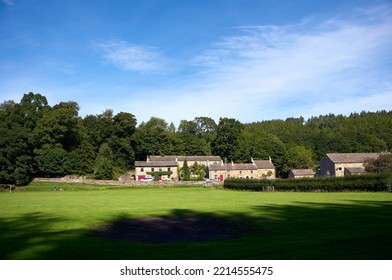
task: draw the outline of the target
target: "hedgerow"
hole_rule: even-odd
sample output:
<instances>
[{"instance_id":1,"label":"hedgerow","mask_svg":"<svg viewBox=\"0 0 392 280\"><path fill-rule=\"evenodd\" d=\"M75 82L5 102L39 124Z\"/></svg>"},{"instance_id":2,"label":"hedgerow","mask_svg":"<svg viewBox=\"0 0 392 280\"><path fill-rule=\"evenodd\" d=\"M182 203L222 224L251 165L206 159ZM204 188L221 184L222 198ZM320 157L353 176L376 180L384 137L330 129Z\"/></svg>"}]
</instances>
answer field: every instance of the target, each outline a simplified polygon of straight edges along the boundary
<instances>
[{"instance_id":1,"label":"hedgerow","mask_svg":"<svg viewBox=\"0 0 392 280\"><path fill-rule=\"evenodd\" d=\"M259 191L298 191L309 192L313 191L318 192L334 192L357 191L370 191L374 192L385 191L392 191L392 175L382 174L368 174L368 175L337 177L321 177L297 179L278 179L272 180L260 179L262 180L254 179L227 179L224 183L224 188L234 190Z\"/></svg>"}]
</instances>

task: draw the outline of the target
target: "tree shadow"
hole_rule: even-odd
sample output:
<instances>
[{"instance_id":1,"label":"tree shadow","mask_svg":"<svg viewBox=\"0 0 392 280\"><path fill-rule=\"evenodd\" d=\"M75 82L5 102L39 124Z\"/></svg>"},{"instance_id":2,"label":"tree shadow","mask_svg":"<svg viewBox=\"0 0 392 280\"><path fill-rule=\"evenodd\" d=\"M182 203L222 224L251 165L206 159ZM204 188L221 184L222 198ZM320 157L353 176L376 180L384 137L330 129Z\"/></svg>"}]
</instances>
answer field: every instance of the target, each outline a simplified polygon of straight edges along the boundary
<instances>
[{"instance_id":1,"label":"tree shadow","mask_svg":"<svg viewBox=\"0 0 392 280\"><path fill-rule=\"evenodd\" d=\"M59 232L52 229L52 225L56 223L65 221L65 219L61 217L49 216L41 212L33 212L16 217L8 218L0 218L0 259L10 259L41 258L42 255L54 249L58 250L58 240L68 235L71 231L63 231Z\"/></svg>"},{"instance_id":2,"label":"tree shadow","mask_svg":"<svg viewBox=\"0 0 392 280\"><path fill-rule=\"evenodd\" d=\"M199 215L195 215L195 213L189 213L189 215L183 215L179 216L175 215L158 217L143 217L139 218L123 217L117 219L109 223L105 223L92 230L95 235L99 237L117 240L124 240L148 243L161 243L185 241L203 241L224 238L231 238L239 236L244 231L239 229L235 223L225 218L211 217Z\"/></svg>"},{"instance_id":3,"label":"tree shadow","mask_svg":"<svg viewBox=\"0 0 392 280\"><path fill-rule=\"evenodd\" d=\"M38 212L10 219L0 217L0 259L164 259L316 259L392 259L392 225L391 221L392 202L368 201L357 201L353 200L342 203L297 203L289 205L255 205L246 213L231 212L217 213L209 213L186 209L173 209L168 215L135 220L127 215L120 215L114 219L103 224L93 226L89 229L59 231L52 225L65 221L60 217L50 217ZM118 227L131 236L136 233L140 236L149 235L151 239L119 238L97 234L97 228L106 230ZM210 235L211 238L200 238L200 234ZM182 238L174 238L170 235L180 235ZM131 220L131 226L123 223ZM204 227L206 222L211 228ZM170 237L165 240L162 236ZM183 228L181 222L185 224Z\"/></svg>"},{"instance_id":4,"label":"tree shadow","mask_svg":"<svg viewBox=\"0 0 392 280\"><path fill-rule=\"evenodd\" d=\"M390 221L392 212L392 202L353 200L347 200L348 204L320 203L307 202L284 206L270 205L261 205L254 207L255 211L267 212L271 217L275 217L279 222L273 223L269 230L276 235L272 238L277 247L292 249L288 252L278 254L278 259L392 259L392 253L392 225Z\"/></svg>"}]
</instances>

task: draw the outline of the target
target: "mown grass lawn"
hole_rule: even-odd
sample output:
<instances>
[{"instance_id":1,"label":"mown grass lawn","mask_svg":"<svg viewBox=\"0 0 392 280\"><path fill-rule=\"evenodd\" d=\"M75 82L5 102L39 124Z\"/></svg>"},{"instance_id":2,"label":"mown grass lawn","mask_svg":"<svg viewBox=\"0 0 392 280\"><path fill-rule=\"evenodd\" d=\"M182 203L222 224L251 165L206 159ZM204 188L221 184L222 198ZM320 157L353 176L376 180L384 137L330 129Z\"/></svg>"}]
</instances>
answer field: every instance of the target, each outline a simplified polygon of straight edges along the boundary
<instances>
[{"instance_id":1,"label":"mown grass lawn","mask_svg":"<svg viewBox=\"0 0 392 280\"><path fill-rule=\"evenodd\" d=\"M53 191L53 184L35 183L25 189L31 191L0 192L0 259L160 259L392 259L392 193L346 193L242 192L200 187L184 187L180 188L166 187L131 187L116 189L106 187L60 184L64 191ZM238 225L241 236L200 241L188 241L157 243L140 242L102 238L93 233L94 228L123 218L154 217L170 217L173 216L205 216L226 219Z\"/></svg>"}]
</instances>

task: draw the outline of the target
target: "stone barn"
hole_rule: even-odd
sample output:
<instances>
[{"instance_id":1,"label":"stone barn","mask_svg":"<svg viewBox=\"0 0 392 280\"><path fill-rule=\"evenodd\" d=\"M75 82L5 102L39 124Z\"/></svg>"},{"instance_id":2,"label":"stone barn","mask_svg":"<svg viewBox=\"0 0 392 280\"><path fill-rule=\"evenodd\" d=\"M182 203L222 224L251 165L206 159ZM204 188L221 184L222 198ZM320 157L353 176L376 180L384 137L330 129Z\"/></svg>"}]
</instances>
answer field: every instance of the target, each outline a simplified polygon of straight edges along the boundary
<instances>
[{"instance_id":1,"label":"stone barn","mask_svg":"<svg viewBox=\"0 0 392 280\"><path fill-rule=\"evenodd\" d=\"M366 160L371 159L377 159L381 153L329 153L331 154L326 154L320 163L320 169L318 173L319 176L334 176L341 177L347 175L352 171L357 174L360 169L360 173L364 173L364 164Z\"/></svg>"}]
</instances>

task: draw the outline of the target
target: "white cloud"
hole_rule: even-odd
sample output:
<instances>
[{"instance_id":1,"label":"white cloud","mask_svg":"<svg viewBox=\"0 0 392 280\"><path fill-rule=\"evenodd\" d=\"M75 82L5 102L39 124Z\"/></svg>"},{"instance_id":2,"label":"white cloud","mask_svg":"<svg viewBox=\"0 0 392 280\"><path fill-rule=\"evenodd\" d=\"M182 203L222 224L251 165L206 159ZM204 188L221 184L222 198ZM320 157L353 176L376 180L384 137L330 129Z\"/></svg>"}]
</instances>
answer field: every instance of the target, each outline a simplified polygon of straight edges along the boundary
<instances>
[{"instance_id":1,"label":"white cloud","mask_svg":"<svg viewBox=\"0 0 392 280\"><path fill-rule=\"evenodd\" d=\"M149 72L154 71L159 69L166 63L166 59L158 52L156 48L150 46L146 46L131 44L124 41L118 40L115 40L104 43L97 44L100 50L103 51L104 58L109 62L122 70L142 72Z\"/></svg>"},{"instance_id":2,"label":"white cloud","mask_svg":"<svg viewBox=\"0 0 392 280\"><path fill-rule=\"evenodd\" d=\"M243 27L238 29L239 34L223 38L192 60L191 64L199 70L194 81L174 90L170 89L148 94L165 96L176 95L175 102L164 98L159 101L159 107L153 109L153 115L158 115L168 120L190 119L196 116L205 115L217 118L221 116L235 117L244 122L303 115L308 116L336 112L346 114L356 111L392 108L392 101L389 81L392 74L391 64L392 58L392 20L391 5L387 5L382 9L362 10L350 19L336 19L317 22L309 19L296 25Z\"/></svg>"},{"instance_id":3,"label":"white cloud","mask_svg":"<svg viewBox=\"0 0 392 280\"><path fill-rule=\"evenodd\" d=\"M0 1L7 5L10 5L11 6L15 4L15 1L13 0L2 0Z\"/></svg>"},{"instance_id":4,"label":"white cloud","mask_svg":"<svg viewBox=\"0 0 392 280\"><path fill-rule=\"evenodd\" d=\"M177 124L183 119L190 120L197 116L208 116L217 120L221 117L232 117L244 122L249 122L267 119L317 115L330 113L347 114L364 110L391 110L392 106L392 52L392 5L386 6L360 10L346 19L336 18L319 21L309 17L297 24L278 26L252 26L233 28L233 35L219 38L197 56L189 58L188 69L176 69L179 71L166 71L168 59L157 49L153 47L133 44L120 40L116 40L95 44L107 62L123 70L146 73L165 72L165 75L155 75L149 84L144 84L146 77L139 84L143 86L138 88L136 79L129 81L122 77L112 83L90 80L91 84L75 84L60 91L57 84L39 90L34 87L38 82L27 81L11 82L6 84L17 85L47 95L52 92L53 96L47 96L51 103L61 101L61 96L67 96L81 104L81 114L98 114L107 108L112 108L115 112L124 111L134 114L140 122L148 119L152 116L161 117L169 122L173 121ZM186 63L178 61L174 65L183 65ZM69 96L66 92L74 92L73 96ZM107 92L115 92L115 98ZM94 92L94 97L89 96L89 92ZM192 73L185 76L175 74ZM9 92L17 91L10 88Z\"/></svg>"}]
</instances>

